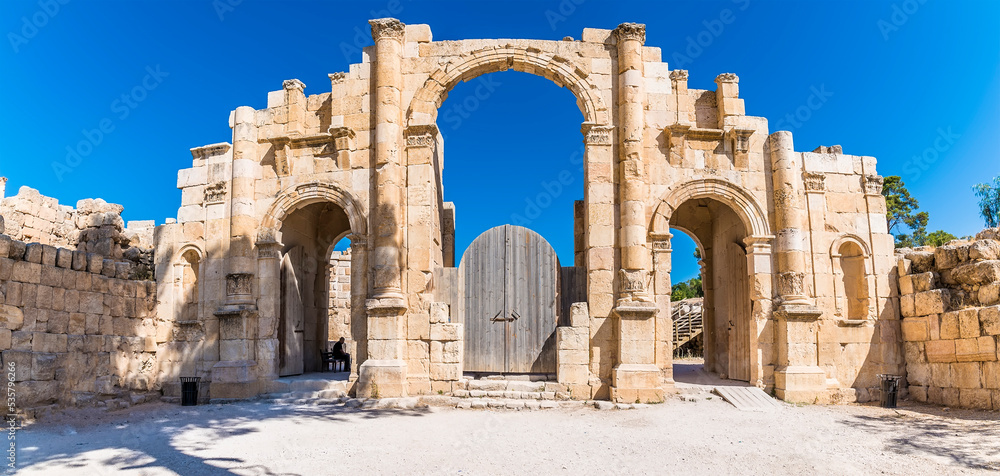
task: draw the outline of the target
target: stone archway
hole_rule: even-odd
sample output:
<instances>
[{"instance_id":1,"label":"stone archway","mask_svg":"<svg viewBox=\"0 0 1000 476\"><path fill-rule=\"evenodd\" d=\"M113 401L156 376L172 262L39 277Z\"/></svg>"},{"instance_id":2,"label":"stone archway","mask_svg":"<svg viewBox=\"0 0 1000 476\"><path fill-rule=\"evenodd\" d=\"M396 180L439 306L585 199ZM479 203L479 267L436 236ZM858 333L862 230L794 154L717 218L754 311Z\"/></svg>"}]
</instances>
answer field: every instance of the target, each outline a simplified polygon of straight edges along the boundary
<instances>
[{"instance_id":1,"label":"stone archway","mask_svg":"<svg viewBox=\"0 0 1000 476\"><path fill-rule=\"evenodd\" d=\"M653 214L650 237L653 242L655 299L660 312L657 322L658 365L666 373L671 375L672 353L671 333L669 329L671 277L671 227L680 229L694 239L702 253L702 275L705 292L705 326L706 368L722 375L763 387L769 379L765 372L768 362L760 362L760 355L769 355L770 339L759 339L766 331L766 319L771 307L771 242L770 227L762 208L750 193L731 183L716 179L699 179L673 187L664 194ZM727 289L733 292L717 293L714 288ZM701 207L700 213L692 207Z\"/></svg>"},{"instance_id":2,"label":"stone archway","mask_svg":"<svg viewBox=\"0 0 1000 476\"><path fill-rule=\"evenodd\" d=\"M326 330L328 326L329 311L324 304L328 302L325 264L335 243L346 234L350 234L352 241L351 301L363 301L368 288L367 272L367 220L357 199L350 193L334 185L312 182L293 187L280 194L264 216L257 238L259 289L258 307L260 314L258 364L264 366L264 374L276 377L281 373L296 373L318 370L319 351L326 348ZM302 368L289 367L286 361L289 357L289 343L295 329L290 329L288 312L307 308L301 354L306 364ZM362 362L367 352L367 323L363 306L352 305L350 324L351 340L356 344L354 362ZM322 228L326 219L318 218L324 213L334 213L342 225L327 230ZM305 241L284 236L286 225L293 222L300 229L295 234L306 235ZM291 275L298 280L308 277L300 288L290 287ZM302 298L303 303L291 303L290 296ZM356 364L351 370L352 379L357 376ZM308 233L300 233L306 226Z\"/></svg>"},{"instance_id":3,"label":"stone archway","mask_svg":"<svg viewBox=\"0 0 1000 476\"><path fill-rule=\"evenodd\" d=\"M610 124L610 114L601 97L598 89L587 81L587 73L564 57L545 53L534 48L506 45L485 48L470 53L434 71L423 85L414 95L407 112L405 123L408 127L435 124L438 109L444 101L448 92L460 81L466 81L487 73L511 70L542 76L562 87L566 87L573 92L587 123L598 124Z\"/></svg>"}]
</instances>

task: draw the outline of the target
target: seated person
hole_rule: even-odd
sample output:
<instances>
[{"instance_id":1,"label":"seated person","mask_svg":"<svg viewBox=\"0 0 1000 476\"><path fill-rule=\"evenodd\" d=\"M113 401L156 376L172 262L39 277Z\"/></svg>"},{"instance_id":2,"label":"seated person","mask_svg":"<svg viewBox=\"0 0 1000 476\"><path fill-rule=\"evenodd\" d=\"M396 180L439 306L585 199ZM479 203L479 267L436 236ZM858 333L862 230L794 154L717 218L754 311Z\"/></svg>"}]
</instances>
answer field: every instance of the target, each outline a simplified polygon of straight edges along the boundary
<instances>
[{"instance_id":1,"label":"seated person","mask_svg":"<svg viewBox=\"0 0 1000 476\"><path fill-rule=\"evenodd\" d=\"M339 360L343 360L345 363L344 371L350 372L351 368L351 358L350 354L346 352L345 348L346 348L345 338L341 337L338 342L334 344L332 352L334 358Z\"/></svg>"}]
</instances>

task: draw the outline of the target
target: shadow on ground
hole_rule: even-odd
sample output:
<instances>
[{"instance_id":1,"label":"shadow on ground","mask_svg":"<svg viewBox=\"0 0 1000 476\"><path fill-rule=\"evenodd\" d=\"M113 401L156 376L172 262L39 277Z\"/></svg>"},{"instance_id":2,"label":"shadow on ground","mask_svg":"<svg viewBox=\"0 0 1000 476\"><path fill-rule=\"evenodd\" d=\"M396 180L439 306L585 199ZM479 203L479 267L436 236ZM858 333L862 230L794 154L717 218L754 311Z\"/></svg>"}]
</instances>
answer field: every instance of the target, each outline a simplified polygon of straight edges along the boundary
<instances>
[{"instance_id":1,"label":"shadow on ground","mask_svg":"<svg viewBox=\"0 0 1000 476\"><path fill-rule=\"evenodd\" d=\"M901 410L882 415L853 415L840 422L846 425L868 431L892 435L883 451L907 455L929 455L967 468L1000 471L1000 415L990 412L965 410L948 411L941 407L918 404L904 404Z\"/></svg>"},{"instance_id":2,"label":"shadow on ground","mask_svg":"<svg viewBox=\"0 0 1000 476\"><path fill-rule=\"evenodd\" d=\"M74 420L73 412L67 412L68 419L29 426L21 430L18 465L20 469L44 472L50 467L71 467L92 474L117 474L123 471L145 474L160 471L170 471L177 474L220 475L238 474L222 466L239 468L241 474L290 475L295 473L280 472L262 465L242 465L246 461L240 457L203 458L196 456L198 452L209 448L212 441L259 432L255 424L275 419L294 424L316 421L347 424L349 418L420 417L430 412L428 408L404 409L356 409L338 405L281 405L259 402L238 404L242 407L237 410L228 405L210 405L190 407L162 404L146 405L130 410L101 414L85 421ZM218 416L236 410L239 416ZM32 456L43 447L45 455ZM337 440L331 436L331 449ZM336 426L331 426L331 432L336 432Z\"/></svg>"}]
</instances>

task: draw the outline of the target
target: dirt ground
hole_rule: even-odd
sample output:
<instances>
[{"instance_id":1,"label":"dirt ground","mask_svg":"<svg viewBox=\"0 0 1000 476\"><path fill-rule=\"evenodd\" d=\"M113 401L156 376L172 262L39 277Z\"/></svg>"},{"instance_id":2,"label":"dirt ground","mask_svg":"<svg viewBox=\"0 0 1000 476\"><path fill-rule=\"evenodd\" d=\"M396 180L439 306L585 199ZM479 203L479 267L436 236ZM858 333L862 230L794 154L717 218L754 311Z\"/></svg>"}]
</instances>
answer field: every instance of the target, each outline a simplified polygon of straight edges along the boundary
<instances>
[{"instance_id":1,"label":"dirt ground","mask_svg":"<svg viewBox=\"0 0 1000 476\"><path fill-rule=\"evenodd\" d=\"M18 474L264 475L363 474L774 474L983 474L1000 471L1000 413L943 409L904 402L895 410L859 405L827 406L786 405L774 413L742 412L717 397L703 396L689 402L674 397L665 403L631 410L599 410L585 406L545 410L464 410L434 407L411 410L363 410L334 405L283 405L261 402L185 407L155 403L113 413L78 410L23 429L16 435Z\"/></svg>"}]
</instances>

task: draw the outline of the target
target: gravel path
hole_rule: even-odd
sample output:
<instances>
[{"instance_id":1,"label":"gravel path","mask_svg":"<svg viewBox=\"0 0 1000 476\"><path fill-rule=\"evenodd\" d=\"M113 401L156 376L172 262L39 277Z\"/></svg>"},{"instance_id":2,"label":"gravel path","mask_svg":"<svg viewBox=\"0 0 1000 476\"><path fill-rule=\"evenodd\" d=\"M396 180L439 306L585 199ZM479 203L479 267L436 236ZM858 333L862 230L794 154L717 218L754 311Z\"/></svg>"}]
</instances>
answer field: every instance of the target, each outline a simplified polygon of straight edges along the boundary
<instances>
[{"instance_id":1,"label":"gravel path","mask_svg":"<svg viewBox=\"0 0 1000 476\"><path fill-rule=\"evenodd\" d=\"M21 430L17 435L19 474L150 474L229 474L252 475L291 474L638 474L984 474L1000 470L1000 414L992 412L948 411L935 407L903 403L903 409L889 410L868 406L785 406L775 413L741 412L716 397L685 401L678 399L640 409L599 411L589 407L528 411L461 410L435 407L413 410L359 410L317 405L281 405L259 402L188 407L155 403L111 414L80 410Z\"/></svg>"}]
</instances>

